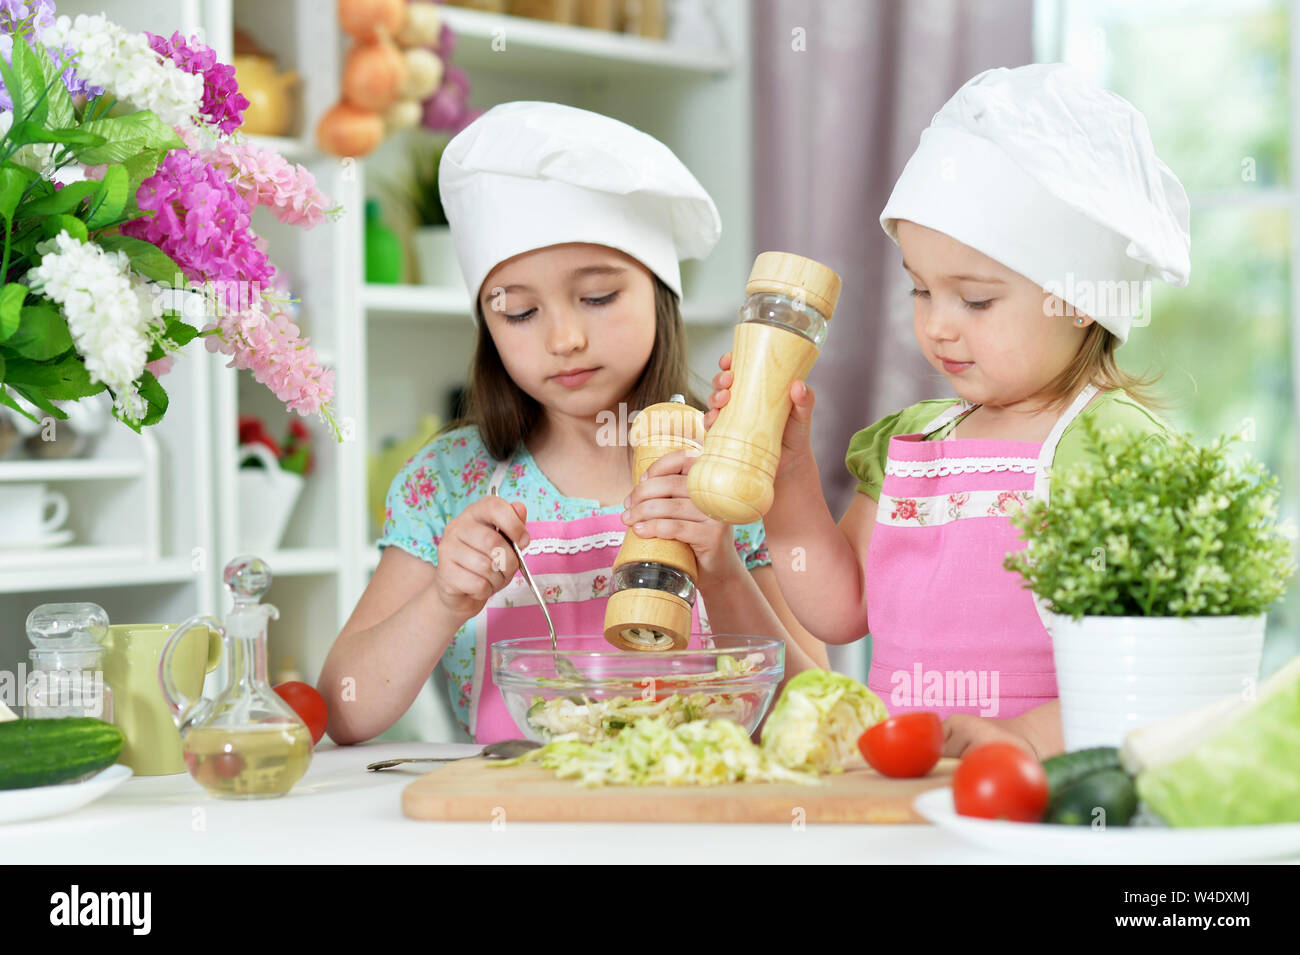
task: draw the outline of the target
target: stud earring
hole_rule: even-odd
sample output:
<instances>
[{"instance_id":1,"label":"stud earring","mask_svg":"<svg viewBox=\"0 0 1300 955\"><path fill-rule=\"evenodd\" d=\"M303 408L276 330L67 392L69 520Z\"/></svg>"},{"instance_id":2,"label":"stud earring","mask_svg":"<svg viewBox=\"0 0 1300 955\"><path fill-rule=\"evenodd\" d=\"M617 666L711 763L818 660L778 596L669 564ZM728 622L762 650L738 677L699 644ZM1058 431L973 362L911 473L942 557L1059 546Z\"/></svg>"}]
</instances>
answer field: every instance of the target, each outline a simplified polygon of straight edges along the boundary
<instances>
[{"instance_id":1,"label":"stud earring","mask_svg":"<svg viewBox=\"0 0 1300 955\"><path fill-rule=\"evenodd\" d=\"M1082 325L1084 320L1080 317L1081 318L1076 318L1076 324L1081 325Z\"/></svg>"}]
</instances>

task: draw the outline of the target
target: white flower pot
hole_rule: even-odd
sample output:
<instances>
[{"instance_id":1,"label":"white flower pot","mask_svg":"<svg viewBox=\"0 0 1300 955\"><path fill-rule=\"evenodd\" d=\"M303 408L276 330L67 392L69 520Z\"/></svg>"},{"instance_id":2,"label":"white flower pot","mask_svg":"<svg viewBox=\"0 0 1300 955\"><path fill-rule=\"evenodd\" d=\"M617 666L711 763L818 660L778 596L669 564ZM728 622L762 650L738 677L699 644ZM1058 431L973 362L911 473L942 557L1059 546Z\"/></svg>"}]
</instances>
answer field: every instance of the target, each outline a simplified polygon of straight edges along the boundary
<instances>
[{"instance_id":1,"label":"white flower pot","mask_svg":"<svg viewBox=\"0 0 1300 955\"><path fill-rule=\"evenodd\" d=\"M302 476L283 470L270 450L262 443L240 445L237 460L238 464L255 457L262 461L263 469L243 468L238 469L239 521L239 550L263 555L279 548L295 505L305 482Z\"/></svg>"},{"instance_id":2,"label":"white flower pot","mask_svg":"<svg viewBox=\"0 0 1300 955\"><path fill-rule=\"evenodd\" d=\"M424 285L463 290L464 284L449 226L428 226L416 229L412 237L413 247L419 281Z\"/></svg>"},{"instance_id":3,"label":"white flower pot","mask_svg":"<svg viewBox=\"0 0 1300 955\"><path fill-rule=\"evenodd\" d=\"M1096 746L1119 746L1130 730L1238 693L1259 678L1266 616L1128 617L1085 616L1077 622L1066 616L1049 614L1066 751Z\"/></svg>"}]
</instances>

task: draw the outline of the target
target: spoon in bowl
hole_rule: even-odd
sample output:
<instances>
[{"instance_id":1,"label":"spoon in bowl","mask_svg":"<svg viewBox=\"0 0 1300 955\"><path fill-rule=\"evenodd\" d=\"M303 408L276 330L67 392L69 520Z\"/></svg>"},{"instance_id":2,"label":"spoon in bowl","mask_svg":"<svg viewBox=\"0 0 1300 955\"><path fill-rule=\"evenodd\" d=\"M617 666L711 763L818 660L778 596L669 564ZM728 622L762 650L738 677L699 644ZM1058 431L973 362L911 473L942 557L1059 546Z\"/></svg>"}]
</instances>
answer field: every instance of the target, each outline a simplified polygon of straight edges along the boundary
<instances>
[{"instance_id":1,"label":"spoon in bowl","mask_svg":"<svg viewBox=\"0 0 1300 955\"><path fill-rule=\"evenodd\" d=\"M539 603L548 625L553 652L555 653L555 668L557 675L567 680L582 682L584 678L582 674L570 660L558 654L556 630L541 591L530 574L520 549L513 540L501 532L511 547L518 561L522 575ZM492 486L491 493L495 496L499 496L496 488Z\"/></svg>"}]
</instances>

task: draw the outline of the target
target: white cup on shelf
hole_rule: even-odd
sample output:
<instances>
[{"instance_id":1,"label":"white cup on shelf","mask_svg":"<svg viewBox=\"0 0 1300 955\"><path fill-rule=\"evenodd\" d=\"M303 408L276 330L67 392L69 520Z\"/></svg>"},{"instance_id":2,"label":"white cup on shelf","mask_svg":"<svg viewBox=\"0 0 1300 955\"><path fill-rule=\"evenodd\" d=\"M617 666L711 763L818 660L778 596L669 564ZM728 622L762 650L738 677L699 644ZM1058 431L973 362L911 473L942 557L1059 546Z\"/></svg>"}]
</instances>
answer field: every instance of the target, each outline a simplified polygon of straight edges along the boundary
<instances>
[{"instance_id":1,"label":"white cup on shelf","mask_svg":"<svg viewBox=\"0 0 1300 955\"><path fill-rule=\"evenodd\" d=\"M69 507L67 496L58 491L48 489L44 483L6 484L0 487L0 544L36 544L59 531L68 517Z\"/></svg>"}]
</instances>

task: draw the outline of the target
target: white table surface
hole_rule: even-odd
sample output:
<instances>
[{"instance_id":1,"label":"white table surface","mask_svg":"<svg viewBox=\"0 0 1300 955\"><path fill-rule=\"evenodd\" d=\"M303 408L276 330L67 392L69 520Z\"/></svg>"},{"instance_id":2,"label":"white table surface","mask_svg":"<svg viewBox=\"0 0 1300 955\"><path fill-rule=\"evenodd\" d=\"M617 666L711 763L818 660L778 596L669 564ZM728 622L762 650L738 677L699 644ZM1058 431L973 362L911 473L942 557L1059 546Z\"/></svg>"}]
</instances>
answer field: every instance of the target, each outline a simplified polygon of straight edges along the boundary
<instances>
[{"instance_id":1,"label":"white table surface","mask_svg":"<svg viewBox=\"0 0 1300 955\"><path fill-rule=\"evenodd\" d=\"M65 815L0 826L0 857L6 864L239 863L720 863L978 863L1037 862L973 848L928 825L808 825L799 831L788 825L511 823L448 823L411 820L400 813L401 789L430 768L427 764L375 773L365 771L365 764L393 757L474 753L470 744L383 743L338 748L327 741L317 748L307 774L284 798L247 801L212 798L187 775L131 778L93 803Z\"/></svg>"}]
</instances>

